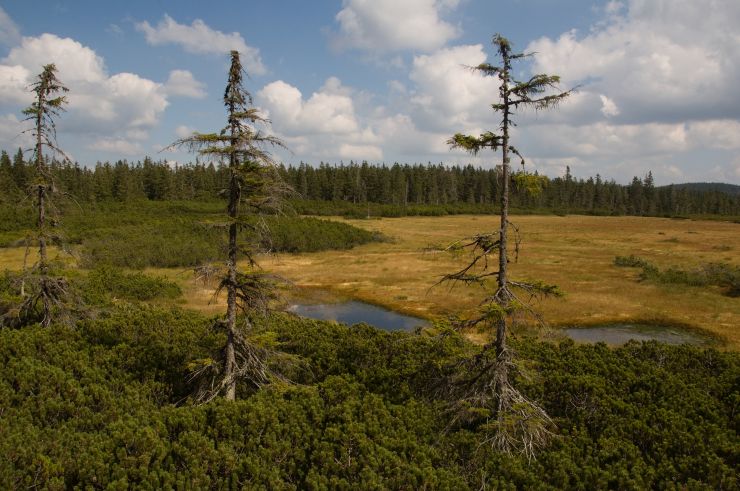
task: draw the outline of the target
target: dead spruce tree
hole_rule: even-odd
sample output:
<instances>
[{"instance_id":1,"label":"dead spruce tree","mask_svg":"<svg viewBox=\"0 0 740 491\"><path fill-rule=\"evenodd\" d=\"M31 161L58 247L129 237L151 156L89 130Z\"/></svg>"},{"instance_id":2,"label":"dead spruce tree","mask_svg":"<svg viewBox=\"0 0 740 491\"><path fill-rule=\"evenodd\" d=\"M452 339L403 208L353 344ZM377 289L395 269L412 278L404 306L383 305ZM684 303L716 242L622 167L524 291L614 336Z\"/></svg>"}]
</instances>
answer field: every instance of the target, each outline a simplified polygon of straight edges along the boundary
<instances>
[{"instance_id":1,"label":"dead spruce tree","mask_svg":"<svg viewBox=\"0 0 740 491\"><path fill-rule=\"evenodd\" d=\"M535 188L539 185L538 176L520 172L512 174L509 160L512 154L520 158L523 169L524 160L518 150L511 144L510 131L514 123L512 118L516 110L527 108L542 109L551 108L570 95L571 91L557 92L558 76L538 74L525 81L514 80L512 73L512 62L530 56L524 53L513 53L509 41L498 34L492 40L501 61L501 65L482 64L472 69L486 76L496 76L500 82L499 100L492 105L493 110L501 114L499 132L486 132L478 136L456 134L447 143L453 148L461 148L475 155L486 149L501 150L501 171L502 189L499 230L480 234L453 244L452 249L470 249L471 259L461 270L444 276L440 282L475 284L485 287L487 295L483 301L481 313L467 322L467 326L482 326L495 331L495 339L485 345L480 353L468 360L448 386L455 401L453 421L482 421L489 444L506 453L517 451L532 459L536 450L546 443L550 421L546 413L512 386L510 370L514 368L512 351L507 342L507 332L513 319L524 314L531 314L540 319L528 304L534 297L558 293L556 287L539 283L512 280L508 275L510 227L517 232L509 220L509 185L512 178L521 186ZM518 241L515 250L518 254Z\"/></svg>"},{"instance_id":2,"label":"dead spruce tree","mask_svg":"<svg viewBox=\"0 0 740 491\"><path fill-rule=\"evenodd\" d=\"M61 245L61 237L55 229L59 223L59 212L54 199L60 193L54 181L51 169L47 162L64 153L59 149L56 139L56 127L55 120L64 110L67 100L64 94L69 91L57 78L55 64L44 65L42 71L28 89L35 94L35 101L24 110L25 120L34 124L27 132L31 134L35 141L33 149L34 177L27 191L37 215L37 225L34 236L29 238L38 243L38 258L35 264L19 278L21 295L21 302L18 307L5 313L2 318L2 323L9 325L21 325L39 320L42 326L48 326L68 311L66 303L69 297L69 286L63 277L57 277L52 274L47 247L50 243ZM43 152L46 147L48 156Z\"/></svg>"},{"instance_id":3,"label":"dead spruce tree","mask_svg":"<svg viewBox=\"0 0 740 491\"><path fill-rule=\"evenodd\" d=\"M262 313L267 310L269 301L274 297L274 278L259 271L256 258L264 239L265 224L258 217L266 211L274 212L279 206L285 189L280 180L268 148L285 146L280 140L261 131L257 127L268 122L253 105L252 98L243 83L245 75L238 51L232 51L228 80L223 99L229 122L219 133L195 133L189 137L176 141L172 146L184 146L209 159L228 163L229 173L228 189L223 191L227 198L227 221L224 225L228 230L225 267L221 271L222 276L216 295L225 289L227 296L227 310L225 319L218 320L216 326L226 331L226 344L218 355L193 367L192 380L199 382L194 398L199 402L207 402L222 394L227 400L235 400L237 381L242 380L256 390L269 382L275 375L269 369L266 362L268 352L250 342L246 335L252 327L251 319L255 313ZM241 254L248 264L246 272L239 271L237 263ZM244 326L237 325L237 315L241 310Z\"/></svg>"}]
</instances>

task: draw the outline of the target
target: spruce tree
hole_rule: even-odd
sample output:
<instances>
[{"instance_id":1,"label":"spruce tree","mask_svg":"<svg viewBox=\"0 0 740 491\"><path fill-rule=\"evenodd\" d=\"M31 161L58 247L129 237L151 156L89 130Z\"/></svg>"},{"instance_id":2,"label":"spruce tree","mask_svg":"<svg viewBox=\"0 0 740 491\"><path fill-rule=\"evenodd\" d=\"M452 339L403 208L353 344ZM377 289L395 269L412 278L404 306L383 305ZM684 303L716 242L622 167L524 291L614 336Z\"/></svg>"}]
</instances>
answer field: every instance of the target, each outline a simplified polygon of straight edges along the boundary
<instances>
[{"instance_id":1,"label":"spruce tree","mask_svg":"<svg viewBox=\"0 0 740 491\"><path fill-rule=\"evenodd\" d=\"M268 150L271 147L282 147L283 143L278 138L265 134L257 127L268 122L253 105L252 98L243 83L245 75L238 51L232 51L228 80L223 99L227 112L227 125L218 133L197 133L175 142L173 146L184 146L209 159L228 164L228 187L222 192L227 198L227 222L223 225L229 230L225 266L217 293L225 289L227 296L227 310L225 318L216 323L226 331L226 343L222 351L193 371L193 378L200 383L194 397L200 402L207 402L222 394L228 401L236 398L237 381L244 381L254 390L270 382L273 376L266 364L267 352L248 340L254 314L266 311L269 302L273 297L273 279L258 270L256 255L264 242L265 226L258 218L261 213L274 211L279 205L286 188L279 178L275 164ZM240 256L247 261L247 270L241 272L237 263ZM243 329L236 323L239 310L243 313ZM247 232L240 237L239 231Z\"/></svg>"},{"instance_id":2,"label":"spruce tree","mask_svg":"<svg viewBox=\"0 0 740 491\"><path fill-rule=\"evenodd\" d=\"M523 168L525 159L511 142L510 131L514 124L513 117L516 111L524 108L546 109L555 106L572 92L557 92L558 76L538 74L525 81L515 80L512 70L512 62L524 59L529 54L513 52L509 40L497 34L492 41L502 62L500 67L485 63L471 68L486 76L496 76L500 82L499 99L490 106L500 115L499 132L486 132L478 136L455 134L447 143L453 148L461 148L472 154L477 154L485 149L501 152L501 178L500 225L497 231L478 234L454 245L455 249L467 248L472 251L472 260L461 270L444 276L442 281L482 285L486 290L482 313L468 322L469 326L486 326L495 332L493 341L484 346L482 352L468 362L459 379L450 384L455 401L455 419L479 420L481 414L485 415L482 422L484 430L488 430L490 443L496 448L506 452L519 451L532 458L537 448L545 444L548 434L549 416L536 404L529 400L512 385L511 378L514 356L506 337L513 318L523 313L536 314L527 304L527 299L533 296L558 294L556 287L539 283L517 281L510 278L508 268L512 256L509 244L510 229L518 232L509 219L510 180L514 180L518 187L536 192L543 181L540 177L523 171L512 173L510 164L511 154L519 157ZM518 240L513 252L518 255ZM497 270L488 269L496 263Z\"/></svg>"},{"instance_id":3,"label":"spruce tree","mask_svg":"<svg viewBox=\"0 0 740 491\"><path fill-rule=\"evenodd\" d=\"M68 90L57 77L55 64L44 65L42 71L30 86L30 91L34 93L35 99L30 106L23 110L26 120L34 125L27 131L34 139L33 155L31 163L33 167L32 177L25 183L28 194L34 206L37 225L33 239L38 245L38 260L29 271L25 271L20 279L21 302L18 308L5 313L2 317L2 324L21 325L38 320L44 328L68 312L67 303L70 297L69 286L63 277L55 277L52 273L47 247L51 243L61 245L61 238L56 229L59 224L59 213L55 199L60 193L55 182L50 164L57 154L66 157L58 146L56 138L56 119L64 110L67 100L64 95ZM22 153L15 158L14 167L23 168Z\"/></svg>"}]
</instances>

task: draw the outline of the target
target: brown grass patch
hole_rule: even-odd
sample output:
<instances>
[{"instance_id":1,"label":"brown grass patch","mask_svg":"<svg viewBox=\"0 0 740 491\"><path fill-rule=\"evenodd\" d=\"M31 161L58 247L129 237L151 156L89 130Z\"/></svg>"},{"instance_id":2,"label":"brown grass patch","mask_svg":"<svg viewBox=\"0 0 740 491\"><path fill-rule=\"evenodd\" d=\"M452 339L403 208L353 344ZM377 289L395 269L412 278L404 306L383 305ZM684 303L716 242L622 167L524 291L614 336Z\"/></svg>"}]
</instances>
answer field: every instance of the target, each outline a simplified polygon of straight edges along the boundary
<instances>
[{"instance_id":1,"label":"brown grass patch","mask_svg":"<svg viewBox=\"0 0 740 491\"><path fill-rule=\"evenodd\" d=\"M740 224L724 222L632 217L546 216L516 216L512 219L520 228L523 241L518 263L511 264L512 278L537 279L558 285L566 294L565 298L544 300L537 307L552 326L585 325L613 322L645 322L674 324L696 328L722 338L729 349L740 349L740 299L723 296L719 290L677 285L659 285L637 281L639 270L632 268L621 268L613 266L614 256L639 256L661 268L676 266L686 269L708 262L727 262L740 265L740 253L735 246L740 236ZM432 287L443 273L452 271L463 263L465 258L427 250L430 245L444 245L473 233L496 230L499 218L492 216L452 216L392 218L377 220L342 220L359 227L381 232L395 240L389 242L367 244L350 250L263 257L261 263L265 269L291 280L299 297L319 295L326 302L326 291L339 298L354 298L416 316L430 318L460 314L474 309L482 297L481 290L473 287ZM179 283L184 290L184 306L215 314L223 312L224 298L212 300L213 287L194 282L192 273L186 270L149 269L146 273L164 276ZM24 252L23 248L0 249L0 269L20 269ZM675 236L679 241L665 241Z\"/></svg>"},{"instance_id":2,"label":"brown grass patch","mask_svg":"<svg viewBox=\"0 0 740 491\"><path fill-rule=\"evenodd\" d=\"M740 300L723 296L718 290L672 285L659 285L637 282L638 269L614 267L614 256L635 254L662 268L673 266L688 268L707 262L729 262L740 265L740 254L721 246L735 244L740 231L739 224L714 221L697 221L634 217L544 216L516 216L513 221L520 227L523 241L518 263L510 265L513 278L537 279L556 284L566 293L565 298L544 300L538 307L550 324L559 326L641 321L692 326L723 338L731 349L740 349ZM447 316L474 309L482 297L482 291L473 287L432 287L441 275L461 265L464 259L450 254L424 251L430 244L446 244L470 234L497 228L498 217L453 216L449 217L413 217L376 220L346 220L353 225L381 232L396 239L391 243L367 244L348 251L330 251L311 254L283 255L262 262L265 268L291 279L296 285L317 287L421 317ZM682 237L678 242L665 242L666 237Z\"/></svg>"}]
</instances>

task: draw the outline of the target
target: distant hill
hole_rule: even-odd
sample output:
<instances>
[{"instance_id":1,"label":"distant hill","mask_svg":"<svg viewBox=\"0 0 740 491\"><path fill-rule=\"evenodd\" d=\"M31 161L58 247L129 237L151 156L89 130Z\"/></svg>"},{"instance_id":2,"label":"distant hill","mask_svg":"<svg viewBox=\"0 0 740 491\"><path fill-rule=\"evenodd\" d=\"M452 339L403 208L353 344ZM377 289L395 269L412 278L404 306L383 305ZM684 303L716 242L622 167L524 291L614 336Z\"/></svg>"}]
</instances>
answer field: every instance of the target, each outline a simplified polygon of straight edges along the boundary
<instances>
[{"instance_id":1,"label":"distant hill","mask_svg":"<svg viewBox=\"0 0 740 491\"><path fill-rule=\"evenodd\" d=\"M673 184L674 188L685 189L692 191L704 192L715 191L723 192L732 196L740 196L740 185L724 183L700 182L690 183ZM667 187L666 185L661 187Z\"/></svg>"}]
</instances>

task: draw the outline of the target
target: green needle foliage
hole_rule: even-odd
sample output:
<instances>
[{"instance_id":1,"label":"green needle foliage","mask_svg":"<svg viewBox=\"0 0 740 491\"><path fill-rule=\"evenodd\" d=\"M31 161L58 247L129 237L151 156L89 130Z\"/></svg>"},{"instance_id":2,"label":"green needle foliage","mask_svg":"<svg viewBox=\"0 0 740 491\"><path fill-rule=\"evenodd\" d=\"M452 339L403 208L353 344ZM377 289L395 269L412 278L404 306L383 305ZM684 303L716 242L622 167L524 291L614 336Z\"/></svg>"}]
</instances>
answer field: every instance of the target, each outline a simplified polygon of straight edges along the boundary
<instances>
[{"instance_id":1,"label":"green needle foliage","mask_svg":"<svg viewBox=\"0 0 740 491\"><path fill-rule=\"evenodd\" d=\"M539 320L539 315L530 308L527 301L533 297L560 294L556 287L536 282L515 281L509 278L507 266L510 260L509 247L509 183L511 179L510 155L518 156L524 169L524 159L518 149L511 144L510 129L514 124L512 117L518 109L532 108L536 110L552 108L570 95L572 91L547 93L556 89L560 77L538 74L525 81L516 80L512 75L512 62L524 59L529 54L512 52L510 41L497 34L492 40L502 61L500 67L485 63L471 69L485 75L497 77L500 81L499 100L490 106L501 115L499 132L486 131L478 136L457 134L447 141L452 148L461 148L474 155L486 149L502 152L501 171L502 189L499 231L478 234L467 240L453 244L452 248L471 250L472 260L461 270L444 276L440 282L479 284L486 288L486 296L482 303L481 315L469 321L468 325L482 325L495 331L495 340L484 347L482 352L466 362L469 366L461 379L452 381L448 388L455 401L453 421L479 421L490 436L484 440L495 448L508 453L518 451L532 459L536 450L545 444L549 435L550 419L542 408L528 399L512 386L509 373L513 366L513 354L507 342L507 331L511 320L523 313L533 315ZM540 185L540 177L522 171L515 175L518 187L537 192ZM514 249L518 256L518 237Z\"/></svg>"},{"instance_id":2,"label":"green needle foliage","mask_svg":"<svg viewBox=\"0 0 740 491\"><path fill-rule=\"evenodd\" d=\"M243 379L253 388L257 389L270 382L274 376L265 363L267 352L250 342L246 334L252 329L250 317L265 310L273 294L274 280L258 270L255 256L262 248L265 236L269 234L265 221L260 218L261 214L278 212L283 196L288 190L279 178L276 165L269 152L268 148L285 146L280 140L256 128L267 121L252 104L252 97L243 84L245 75L238 51L232 51L230 69L223 99L228 115L227 125L218 133L197 133L175 142L173 146L184 146L208 159L228 163L229 174L228 187L223 193L227 198L227 221L220 225L228 229L227 256L217 294L224 289L227 295L227 311L225 320L217 322L216 326L225 330L227 335L226 345L216 356L193 368L193 379L201 382L194 398L201 402L208 402L222 393L228 401L236 398L237 380ZM237 264L240 255L246 258L249 264L247 271L238 271ZM240 309L244 315L245 329L237 327L237 314ZM247 236L238 241L239 231L245 231Z\"/></svg>"}]
</instances>

